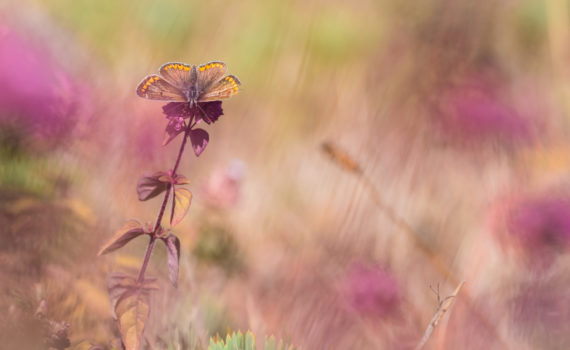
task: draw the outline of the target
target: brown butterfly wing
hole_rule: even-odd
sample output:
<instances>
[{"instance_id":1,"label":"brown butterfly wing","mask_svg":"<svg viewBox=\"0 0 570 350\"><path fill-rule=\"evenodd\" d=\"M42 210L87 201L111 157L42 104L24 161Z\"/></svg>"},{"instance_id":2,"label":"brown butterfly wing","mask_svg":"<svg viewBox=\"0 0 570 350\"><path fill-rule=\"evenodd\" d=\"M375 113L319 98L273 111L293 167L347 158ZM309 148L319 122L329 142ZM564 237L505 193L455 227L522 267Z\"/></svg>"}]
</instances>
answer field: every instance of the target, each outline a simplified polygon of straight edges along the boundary
<instances>
[{"instance_id":1,"label":"brown butterfly wing","mask_svg":"<svg viewBox=\"0 0 570 350\"><path fill-rule=\"evenodd\" d=\"M237 77L230 75L225 77L221 80L210 87L200 95L198 101L201 102L215 101L228 98L238 93L240 84L241 84Z\"/></svg>"},{"instance_id":2,"label":"brown butterfly wing","mask_svg":"<svg viewBox=\"0 0 570 350\"><path fill-rule=\"evenodd\" d=\"M144 78L138 86L137 89L137 95L141 97L154 100L181 101L182 102L187 100L185 94L178 88L174 86L167 81L163 78L157 75L151 75Z\"/></svg>"},{"instance_id":3,"label":"brown butterfly wing","mask_svg":"<svg viewBox=\"0 0 570 350\"><path fill-rule=\"evenodd\" d=\"M204 64L197 67L197 75L198 73L197 82L197 91L203 91L208 90L208 88L219 81L226 74L227 68L225 62L215 61Z\"/></svg>"},{"instance_id":4,"label":"brown butterfly wing","mask_svg":"<svg viewBox=\"0 0 570 350\"><path fill-rule=\"evenodd\" d=\"M183 91L187 90L191 84L191 76L192 66L184 63L171 62L165 64L160 67L159 72L162 77L163 77L175 87Z\"/></svg>"}]
</instances>

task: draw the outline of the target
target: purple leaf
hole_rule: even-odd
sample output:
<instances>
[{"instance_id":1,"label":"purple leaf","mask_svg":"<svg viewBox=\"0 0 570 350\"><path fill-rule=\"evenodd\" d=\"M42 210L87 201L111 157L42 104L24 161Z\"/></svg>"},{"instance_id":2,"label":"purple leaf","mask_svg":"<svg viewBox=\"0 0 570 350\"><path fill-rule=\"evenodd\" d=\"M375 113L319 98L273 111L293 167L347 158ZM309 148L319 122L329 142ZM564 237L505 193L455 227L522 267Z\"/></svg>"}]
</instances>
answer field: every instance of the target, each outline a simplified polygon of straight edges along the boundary
<instances>
[{"instance_id":1,"label":"purple leaf","mask_svg":"<svg viewBox=\"0 0 570 350\"><path fill-rule=\"evenodd\" d=\"M162 144L162 146L165 146L169 144L175 137L183 131L179 131L174 133L170 133L167 131L166 130Z\"/></svg>"},{"instance_id":2,"label":"purple leaf","mask_svg":"<svg viewBox=\"0 0 570 350\"><path fill-rule=\"evenodd\" d=\"M189 102L170 102L162 107L164 114L169 118L174 118L178 117L183 118L188 118L193 115L194 111L190 106Z\"/></svg>"},{"instance_id":3,"label":"purple leaf","mask_svg":"<svg viewBox=\"0 0 570 350\"><path fill-rule=\"evenodd\" d=\"M198 115L208 124L216 122L218 120L219 116L223 115L222 101L213 101L209 102L198 103L200 107L200 112Z\"/></svg>"},{"instance_id":4,"label":"purple leaf","mask_svg":"<svg viewBox=\"0 0 570 350\"><path fill-rule=\"evenodd\" d=\"M171 141L179 134L183 132L185 127L185 123L183 117L179 117L173 116L175 117L166 117L169 121L165 130L165 137L162 145L165 146Z\"/></svg>"},{"instance_id":5,"label":"purple leaf","mask_svg":"<svg viewBox=\"0 0 570 350\"><path fill-rule=\"evenodd\" d=\"M161 181L161 177L169 174L163 172L159 172L149 176L144 176L140 178L137 184L137 191L138 197L140 201L145 201L149 199L153 198L161 193L167 189L168 183Z\"/></svg>"},{"instance_id":6,"label":"purple leaf","mask_svg":"<svg viewBox=\"0 0 570 350\"><path fill-rule=\"evenodd\" d=\"M203 152L207 145L209 141L209 135L205 130L201 129L194 129L190 131L190 137L192 145L193 148L196 155L197 156L198 156Z\"/></svg>"},{"instance_id":7,"label":"purple leaf","mask_svg":"<svg viewBox=\"0 0 570 350\"><path fill-rule=\"evenodd\" d=\"M162 238L162 239L166 246L167 250L168 272L170 281L174 287L177 287L177 283L179 271L180 244L180 242L177 236L171 233L166 237Z\"/></svg>"},{"instance_id":8,"label":"purple leaf","mask_svg":"<svg viewBox=\"0 0 570 350\"><path fill-rule=\"evenodd\" d=\"M104 245L100 250L98 254L99 256L116 250L124 246L131 240L137 237L146 233L143 228L143 225L139 222L135 220L130 220L122 226Z\"/></svg>"},{"instance_id":9,"label":"purple leaf","mask_svg":"<svg viewBox=\"0 0 570 350\"><path fill-rule=\"evenodd\" d=\"M203 120L208 124L216 122L219 116L223 115L222 101L211 101L209 102L200 102L198 106L190 107L190 103L186 102L172 102L163 106L163 112L169 120L176 120L180 121L195 116L197 121L199 120Z\"/></svg>"}]
</instances>

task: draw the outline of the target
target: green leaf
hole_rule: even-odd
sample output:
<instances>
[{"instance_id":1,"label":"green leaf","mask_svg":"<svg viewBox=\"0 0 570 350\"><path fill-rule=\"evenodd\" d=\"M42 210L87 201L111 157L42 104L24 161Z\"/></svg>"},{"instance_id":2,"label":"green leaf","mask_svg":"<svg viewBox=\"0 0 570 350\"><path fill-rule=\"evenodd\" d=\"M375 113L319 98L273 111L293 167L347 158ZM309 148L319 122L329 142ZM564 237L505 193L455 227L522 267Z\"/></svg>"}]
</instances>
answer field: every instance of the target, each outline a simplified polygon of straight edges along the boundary
<instances>
[{"instance_id":1,"label":"green leaf","mask_svg":"<svg viewBox=\"0 0 570 350\"><path fill-rule=\"evenodd\" d=\"M170 222L171 226L177 225L184 217L188 211L190 206L192 197L192 193L188 189L182 188L175 188L173 192L173 199L171 209L171 213Z\"/></svg>"},{"instance_id":2,"label":"green leaf","mask_svg":"<svg viewBox=\"0 0 570 350\"><path fill-rule=\"evenodd\" d=\"M180 243L180 242L177 236L171 233L167 236L160 239L165 243L167 249L167 253L168 271L170 281L174 287L177 287L177 283L179 272Z\"/></svg>"},{"instance_id":3,"label":"green leaf","mask_svg":"<svg viewBox=\"0 0 570 350\"><path fill-rule=\"evenodd\" d=\"M270 338L265 340L264 345L264 350L268 350L275 349L275 339L272 335Z\"/></svg>"},{"instance_id":4,"label":"green leaf","mask_svg":"<svg viewBox=\"0 0 570 350\"><path fill-rule=\"evenodd\" d=\"M247 332L245 336L245 349L248 350L255 350L255 339L254 335L250 332Z\"/></svg>"},{"instance_id":5,"label":"green leaf","mask_svg":"<svg viewBox=\"0 0 570 350\"><path fill-rule=\"evenodd\" d=\"M225 340L217 336L210 339L208 350L255 350L256 348L254 334L248 331L244 335L240 332L229 334L226 336ZM272 335L270 338L266 338L264 342L263 350L297 350L296 346L284 345L283 341L280 341L278 345L274 337Z\"/></svg>"},{"instance_id":6,"label":"green leaf","mask_svg":"<svg viewBox=\"0 0 570 350\"><path fill-rule=\"evenodd\" d=\"M146 233L142 225L139 221L135 220L129 220L105 243L98 253L98 256L114 251L124 246L130 241L135 238Z\"/></svg>"},{"instance_id":7,"label":"green leaf","mask_svg":"<svg viewBox=\"0 0 570 350\"><path fill-rule=\"evenodd\" d=\"M142 335L150 310L149 302L150 296L150 291L159 289L154 278L146 279L139 283L136 278L122 273L112 273L108 278L108 287L113 313L113 317L118 321L121 338L127 350L137 350L141 348L141 343Z\"/></svg>"},{"instance_id":8,"label":"green leaf","mask_svg":"<svg viewBox=\"0 0 570 350\"><path fill-rule=\"evenodd\" d=\"M137 284L135 277L119 272L114 272L108 275L107 282L107 286L113 314L113 318L117 318L115 311L116 305L121 296L125 294L128 290L138 288L142 288L147 291L156 290L160 289L156 283L156 278L146 278L141 284Z\"/></svg>"},{"instance_id":9,"label":"green leaf","mask_svg":"<svg viewBox=\"0 0 570 350\"><path fill-rule=\"evenodd\" d=\"M172 180L169 174L165 172L158 172L150 176L144 176L140 178L137 184L137 191L138 197L140 201L145 201L155 197L167 189Z\"/></svg>"},{"instance_id":10,"label":"green leaf","mask_svg":"<svg viewBox=\"0 0 570 350\"><path fill-rule=\"evenodd\" d=\"M121 296L117 302L115 310L118 320L121 337L125 346L125 350L137 350L141 349L143 332L150 313L150 293L142 288L129 289L129 290Z\"/></svg>"}]
</instances>

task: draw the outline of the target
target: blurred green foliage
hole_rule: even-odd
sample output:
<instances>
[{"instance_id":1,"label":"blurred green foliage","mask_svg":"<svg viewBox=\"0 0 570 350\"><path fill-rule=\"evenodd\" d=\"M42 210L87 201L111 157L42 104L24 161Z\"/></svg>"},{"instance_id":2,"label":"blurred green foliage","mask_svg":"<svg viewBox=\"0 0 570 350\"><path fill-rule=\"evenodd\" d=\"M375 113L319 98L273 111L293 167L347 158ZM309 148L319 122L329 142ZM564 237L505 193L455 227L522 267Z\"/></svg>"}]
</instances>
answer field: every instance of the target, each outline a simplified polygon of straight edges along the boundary
<instances>
[{"instance_id":1,"label":"blurred green foliage","mask_svg":"<svg viewBox=\"0 0 570 350\"><path fill-rule=\"evenodd\" d=\"M198 260L198 262L207 265L212 265L221 267L226 273L231 274L235 272L239 272L243 267L243 263L237 243L231 232L222 226L211 224L207 224L200 229L198 239L193 250L193 254Z\"/></svg>"},{"instance_id":2,"label":"blurred green foliage","mask_svg":"<svg viewBox=\"0 0 570 350\"><path fill-rule=\"evenodd\" d=\"M522 3L518 10L516 29L521 48L526 56L533 57L540 54L545 45L547 40L548 20L546 12L546 7L544 1L534 0L527 0L522 2Z\"/></svg>"},{"instance_id":3,"label":"blurred green foliage","mask_svg":"<svg viewBox=\"0 0 570 350\"><path fill-rule=\"evenodd\" d=\"M56 162L57 156L51 153L38 153L37 147L30 146L31 138L23 129L19 128L14 124L9 124L0 126L0 189L7 190L16 193L26 193L46 198L51 197L59 191L65 191L70 184L71 178L71 174L66 165Z\"/></svg>"},{"instance_id":4,"label":"blurred green foliage","mask_svg":"<svg viewBox=\"0 0 570 350\"><path fill-rule=\"evenodd\" d=\"M237 333L228 334L225 339L219 337L211 338L208 350L253 350L257 349L256 345L255 336L249 331L245 333L245 335L238 331ZM264 340L263 350L293 350L296 348L285 344L281 341L277 343L274 336Z\"/></svg>"}]
</instances>

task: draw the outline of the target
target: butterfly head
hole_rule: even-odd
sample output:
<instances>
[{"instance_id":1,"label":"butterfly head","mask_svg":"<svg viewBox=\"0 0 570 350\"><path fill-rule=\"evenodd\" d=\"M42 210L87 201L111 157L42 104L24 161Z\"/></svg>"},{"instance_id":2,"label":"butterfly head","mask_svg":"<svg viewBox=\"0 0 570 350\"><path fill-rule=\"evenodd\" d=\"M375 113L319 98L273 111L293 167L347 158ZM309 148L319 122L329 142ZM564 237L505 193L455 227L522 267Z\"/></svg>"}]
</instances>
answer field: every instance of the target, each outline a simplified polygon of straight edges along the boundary
<instances>
[{"instance_id":1,"label":"butterfly head","mask_svg":"<svg viewBox=\"0 0 570 350\"><path fill-rule=\"evenodd\" d=\"M189 81L187 86L186 94L188 102L192 105L196 105L201 92L200 90L199 92L198 81L198 72L197 68L194 64L190 70Z\"/></svg>"}]
</instances>

